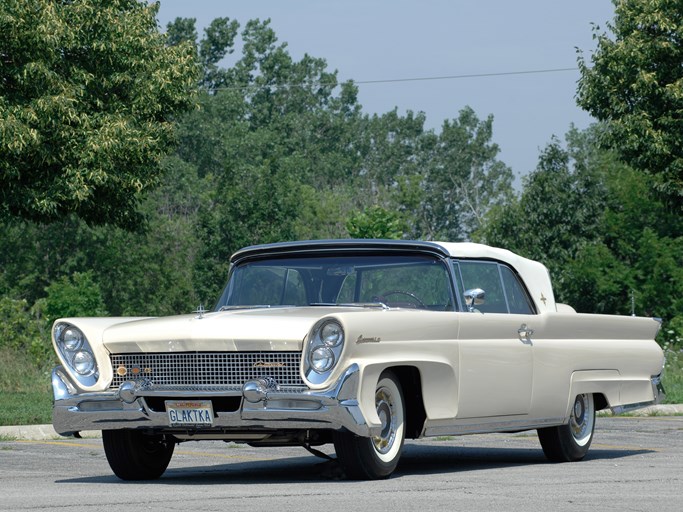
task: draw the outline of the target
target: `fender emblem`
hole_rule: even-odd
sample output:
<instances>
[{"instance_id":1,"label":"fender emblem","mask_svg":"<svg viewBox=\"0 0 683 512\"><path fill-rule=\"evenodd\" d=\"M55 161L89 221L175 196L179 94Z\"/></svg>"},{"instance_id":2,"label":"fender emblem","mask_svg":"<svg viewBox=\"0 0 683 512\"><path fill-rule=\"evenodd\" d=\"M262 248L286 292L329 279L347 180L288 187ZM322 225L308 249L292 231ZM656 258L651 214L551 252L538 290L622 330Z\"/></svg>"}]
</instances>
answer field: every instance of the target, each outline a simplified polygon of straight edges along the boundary
<instances>
[{"instance_id":1,"label":"fender emblem","mask_svg":"<svg viewBox=\"0 0 683 512\"><path fill-rule=\"evenodd\" d=\"M364 337L361 333L356 340L356 344L369 343L379 343L382 339L378 337Z\"/></svg>"}]
</instances>

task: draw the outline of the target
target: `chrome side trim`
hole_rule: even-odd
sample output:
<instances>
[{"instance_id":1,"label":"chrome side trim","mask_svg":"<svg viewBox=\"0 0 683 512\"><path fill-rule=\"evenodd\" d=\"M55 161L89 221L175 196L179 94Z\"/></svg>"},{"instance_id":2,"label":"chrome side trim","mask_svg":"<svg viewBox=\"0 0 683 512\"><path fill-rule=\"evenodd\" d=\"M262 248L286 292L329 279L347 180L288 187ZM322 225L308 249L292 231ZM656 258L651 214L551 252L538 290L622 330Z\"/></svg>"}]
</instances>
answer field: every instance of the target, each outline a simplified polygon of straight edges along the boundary
<instances>
[{"instance_id":1,"label":"chrome side trim","mask_svg":"<svg viewBox=\"0 0 683 512\"><path fill-rule=\"evenodd\" d=\"M566 419L562 417L553 417L549 418L540 418L516 420L496 420L492 417L490 422L462 423L431 422L427 421L424 433L424 437L429 437L449 435L459 435L517 431L526 430L561 425L566 423Z\"/></svg>"}]
</instances>

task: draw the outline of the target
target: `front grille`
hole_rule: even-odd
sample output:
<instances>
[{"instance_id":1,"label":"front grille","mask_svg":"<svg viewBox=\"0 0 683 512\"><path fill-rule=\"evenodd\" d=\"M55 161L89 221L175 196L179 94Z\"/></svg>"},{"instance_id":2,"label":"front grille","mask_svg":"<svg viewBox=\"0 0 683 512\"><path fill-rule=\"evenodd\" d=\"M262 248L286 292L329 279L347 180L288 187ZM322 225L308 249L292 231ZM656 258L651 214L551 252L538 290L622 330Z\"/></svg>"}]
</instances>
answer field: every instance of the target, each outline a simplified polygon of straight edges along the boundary
<instances>
[{"instance_id":1,"label":"front grille","mask_svg":"<svg viewBox=\"0 0 683 512\"><path fill-rule=\"evenodd\" d=\"M194 352L185 353L112 354L111 358L113 377L111 388L117 388L125 381L144 379L148 380L156 387L179 387L196 389L207 388L242 386L246 381L261 377L273 377L280 386L305 386L299 374L301 352Z\"/></svg>"}]
</instances>

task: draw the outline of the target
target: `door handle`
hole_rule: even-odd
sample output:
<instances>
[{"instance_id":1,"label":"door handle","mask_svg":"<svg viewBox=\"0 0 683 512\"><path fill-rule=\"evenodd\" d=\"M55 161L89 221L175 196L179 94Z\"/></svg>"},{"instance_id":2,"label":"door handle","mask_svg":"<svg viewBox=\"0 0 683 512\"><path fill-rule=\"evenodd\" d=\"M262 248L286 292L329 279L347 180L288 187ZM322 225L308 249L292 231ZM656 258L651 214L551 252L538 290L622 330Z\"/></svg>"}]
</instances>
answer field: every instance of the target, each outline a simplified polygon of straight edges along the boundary
<instances>
[{"instance_id":1,"label":"door handle","mask_svg":"<svg viewBox=\"0 0 683 512\"><path fill-rule=\"evenodd\" d=\"M530 343L532 342L531 337L534 333L534 330L530 328L524 322L517 331L519 336L520 341L524 342L525 343Z\"/></svg>"}]
</instances>

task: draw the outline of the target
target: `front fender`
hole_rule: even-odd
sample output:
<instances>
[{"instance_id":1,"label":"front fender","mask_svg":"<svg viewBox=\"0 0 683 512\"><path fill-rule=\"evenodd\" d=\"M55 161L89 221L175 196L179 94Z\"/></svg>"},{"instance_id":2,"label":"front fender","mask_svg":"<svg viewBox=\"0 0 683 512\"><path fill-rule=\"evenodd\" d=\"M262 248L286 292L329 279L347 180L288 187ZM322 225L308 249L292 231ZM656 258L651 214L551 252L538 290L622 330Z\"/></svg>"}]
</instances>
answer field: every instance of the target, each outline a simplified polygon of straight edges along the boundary
<instances>
[{"instance_id":1,"label":"front fender","mask_svg":"<svg viewBox=\"0 0 683 512\"><path fill-rule=\"evenodd\" d=\"M365 418L370 426L380 426L380 421L376 411L375 400L375 394L378 382L382 373L393 368L404 367L411 367L416 368L420 376L423 403L428 420L432 420L452 418L456 416L457 408L457 379L454 369L448 362L438 361L424 361L406 360L369 364L361 367L360 377L359 406ZM404 394L409 390L403 389Z\"/></svg>"}]
</instances>

